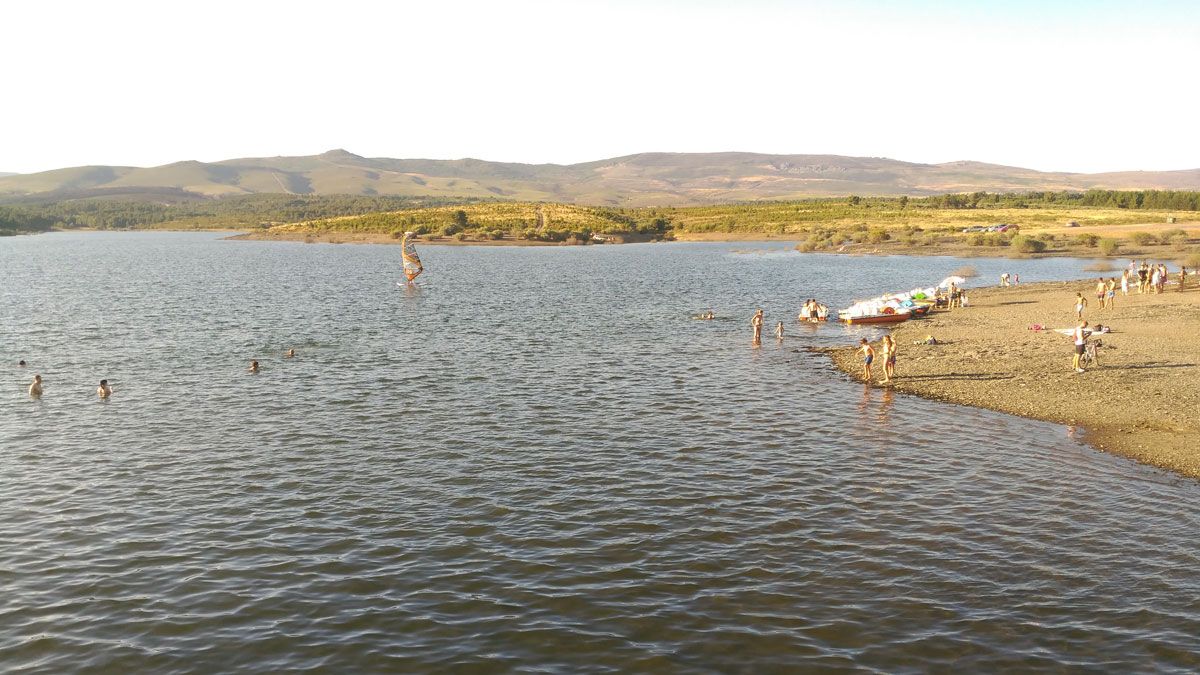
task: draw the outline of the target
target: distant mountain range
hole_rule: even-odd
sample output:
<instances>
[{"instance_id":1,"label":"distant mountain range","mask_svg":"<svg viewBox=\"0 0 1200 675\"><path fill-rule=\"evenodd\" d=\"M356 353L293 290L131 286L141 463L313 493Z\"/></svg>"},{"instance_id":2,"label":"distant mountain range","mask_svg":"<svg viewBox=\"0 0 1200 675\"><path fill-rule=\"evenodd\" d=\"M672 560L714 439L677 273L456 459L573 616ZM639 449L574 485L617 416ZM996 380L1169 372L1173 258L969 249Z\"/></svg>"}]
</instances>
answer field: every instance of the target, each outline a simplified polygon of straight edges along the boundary
<instances>
[{"instance_id":1,"label":"distant mountain range","mask_svg":"<svg viewBox=\"0 0 1200 675\"><path fill-rule=\"evenodd\" d=\"M1038 190L1129 189L1200 190L1200 169L1150 172L1139 171L1091 174L1047 172L968 161L934 164L829 155L775 155L735 152L713 153L646 153L572 165L503 163L472 159L448 160L365 158L340 149L313 156L234 159L209 163L185 161L157 167L83 166L36 173L0 176L0 199L63 199L97 196L163 198L210 198L257 193L400 195L479 197L617 206L689 205L847 195L922 195L980 191L997 192Z\"/></svg>"}]
</instances>

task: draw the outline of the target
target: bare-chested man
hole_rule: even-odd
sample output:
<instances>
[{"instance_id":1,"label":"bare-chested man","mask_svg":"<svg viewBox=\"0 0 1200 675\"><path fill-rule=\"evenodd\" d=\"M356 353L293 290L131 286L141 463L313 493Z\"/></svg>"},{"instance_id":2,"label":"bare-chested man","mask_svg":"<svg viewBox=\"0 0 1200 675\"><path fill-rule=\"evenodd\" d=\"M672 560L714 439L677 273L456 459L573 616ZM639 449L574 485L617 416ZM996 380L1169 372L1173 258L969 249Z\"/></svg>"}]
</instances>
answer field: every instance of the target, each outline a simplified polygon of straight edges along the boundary
<instances>
[{"instance_id":1,"label":"bare-chested man","mask_svg":"<svg viewBox=\"0 0 1200 675\"><path fill-rule=\"evenodd\" d=\"M764 313L762 309L758 309L752 318L751 322L753 329L753 344L757 345L761 343L761 338L764 319Z\"/></svg>"}]
</instances>

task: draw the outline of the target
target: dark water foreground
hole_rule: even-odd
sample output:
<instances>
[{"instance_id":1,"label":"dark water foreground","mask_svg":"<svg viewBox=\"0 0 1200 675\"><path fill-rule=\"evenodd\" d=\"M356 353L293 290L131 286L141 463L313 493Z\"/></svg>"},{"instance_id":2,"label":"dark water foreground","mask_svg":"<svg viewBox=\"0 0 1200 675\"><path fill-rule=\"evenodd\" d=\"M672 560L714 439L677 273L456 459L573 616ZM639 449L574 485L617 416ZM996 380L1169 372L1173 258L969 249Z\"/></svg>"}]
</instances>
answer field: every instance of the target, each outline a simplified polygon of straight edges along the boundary
<instances>
[{"instance_id":1,"label":"dark water foreground","mask_svg":"<svg viewBox=\"0 0 1200 675\"><path fill-rule=\"evenodd\" d=\"M55 234L0 243L0 670L146 672L465 670L753 672L806 669L908 671L1194 671L1200 668L1200 581L1195 536L1200 520L1200 485L1089 450L1064 427L898 396L848 383L803 346L846 343L863 329L797 327L790 319L810 294L835 303L940 279L962 260L802 256L777 245L643 245L597 248L426 248L422 289L402 290L396 247L222 242L207 234ZM968 261L989 279L1009 270L1028 280L1080 277L1080 261ZM786 341L749 348L748 317L758 303L789 328ZM22 390L34 371L46 377L46 398L32 403ZM93 398L98 378L111 379L117 392L108 404ZM710 307L730 321L694 322L686 316ZM244 373L256 357L263 373Z\"/></svg>"}]
</instances>

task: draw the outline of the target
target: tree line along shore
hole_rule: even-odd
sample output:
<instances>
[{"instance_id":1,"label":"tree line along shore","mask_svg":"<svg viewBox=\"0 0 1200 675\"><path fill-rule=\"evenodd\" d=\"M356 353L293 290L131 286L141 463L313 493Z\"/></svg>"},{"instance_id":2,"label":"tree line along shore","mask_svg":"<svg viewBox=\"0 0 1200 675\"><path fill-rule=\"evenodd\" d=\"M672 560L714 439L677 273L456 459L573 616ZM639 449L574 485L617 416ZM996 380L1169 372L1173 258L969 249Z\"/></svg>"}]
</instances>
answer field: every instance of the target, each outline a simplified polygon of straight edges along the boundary
<instances>
[{"instance_id":1,"label":"tree line along shore","mask_svg":"<svg viewBox=\"0 0 1200 675\"><path fill-rule=\"evenodd\" d=\"M1075 293L1091 298L1096 278L1070 282L1051 282L971 290L969 307L934 314L929 319L901 323L890 332L899 348L895 378L888 386L899 392L1082 428L1084 439L1094 447L1200 480L1200 470L1200 343L1193 339L1200 330L1200 282L1192 275L1182 291L1177 283L1168 284L1164 293L1138 293L1134 285L1127 296L1118 291L1112 309L1090 303L1083 318L1110 328L1111 332L1091 336L1102 343L1097 350L1098 363L1079 374L1072 368L1073 338L1053 330L1076 326ZM837 368L858 380L862 362L855 347L827 350ZM937 344L925 344L931 334Z\"/></svg>"},{"instance_id":2,"label":"tree line along shore","mask_svg":"<svg viewBox=\"0 0 1200 675\"><path fill-rule=\"evenodd\" d=\"M410 230L426 243L495 243L515 245L579 245L666 240L742 240L775 239L793 241L802 251L874 254L931 254L981 256L1016 256L1073 255L1103 257L1145 256L1200 263L1200 192L1091 190L1083 192L970 193L923 197L850 197L686 207L626 208L496 200L348 195L254 195L206 200L182 199L175 193L99 199L90 197L8 199L0 204L0 233L34 232L55 229L227 229L246 231L247 238L342 242L390 242Z\"/></svg>"}]
</instances>

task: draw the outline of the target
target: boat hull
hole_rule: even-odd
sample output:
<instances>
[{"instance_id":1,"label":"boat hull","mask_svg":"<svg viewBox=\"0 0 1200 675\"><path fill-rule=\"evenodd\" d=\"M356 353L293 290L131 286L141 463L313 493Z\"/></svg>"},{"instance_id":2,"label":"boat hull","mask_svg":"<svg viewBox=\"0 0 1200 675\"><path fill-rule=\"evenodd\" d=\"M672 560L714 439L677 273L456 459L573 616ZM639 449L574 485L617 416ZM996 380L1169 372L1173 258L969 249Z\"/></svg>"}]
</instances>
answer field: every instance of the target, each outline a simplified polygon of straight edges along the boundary
<instances>
[{"instance_id":1,"label":"boat hull","mask_svg":"<svg viewBox=\"0 0 1200 675\"><path fill-rule=\"evenodd\" d=\"M898 323L909 320L911 318L909 313L897 313L893 314L888 314L870 315L858 317L840 317L839 320L844 323L852 325L865 324L885 324Z\"/></svg>"}]
</instances>

